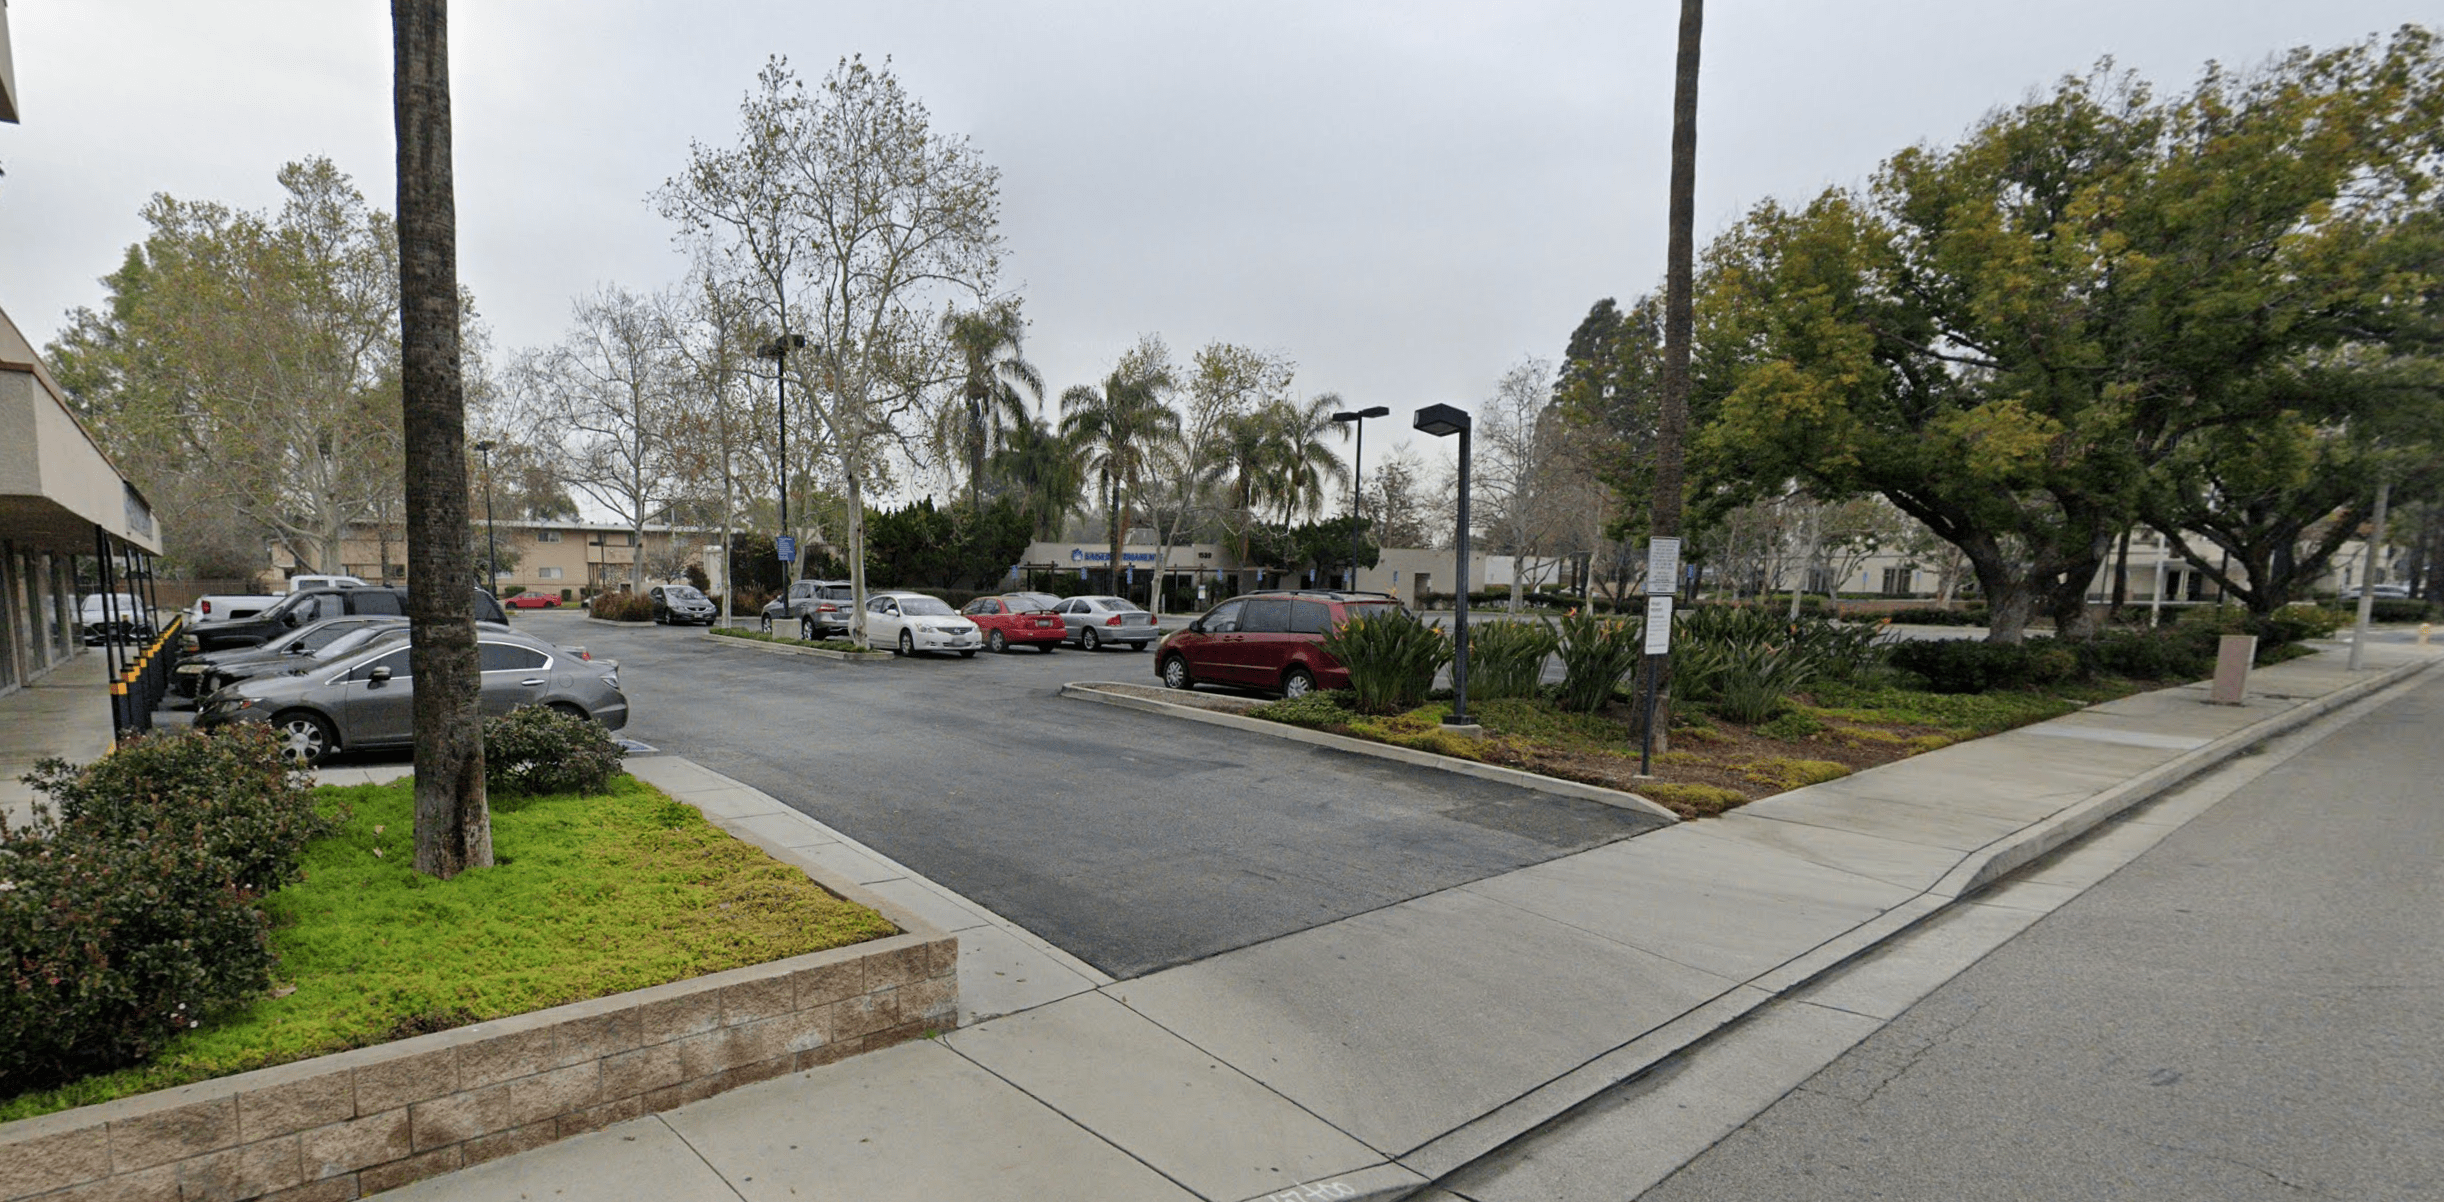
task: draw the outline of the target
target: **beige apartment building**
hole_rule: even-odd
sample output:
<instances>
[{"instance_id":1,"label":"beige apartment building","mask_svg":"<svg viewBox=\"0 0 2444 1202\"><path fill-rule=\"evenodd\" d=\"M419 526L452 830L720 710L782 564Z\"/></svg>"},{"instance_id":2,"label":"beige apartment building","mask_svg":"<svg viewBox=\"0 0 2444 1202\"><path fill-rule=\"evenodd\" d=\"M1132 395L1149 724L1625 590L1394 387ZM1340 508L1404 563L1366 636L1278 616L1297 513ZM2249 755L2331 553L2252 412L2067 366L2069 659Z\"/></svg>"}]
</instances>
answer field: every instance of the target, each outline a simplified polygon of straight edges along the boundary
<instances>
[{"instance_id":1,"label":"beige apartment building","mask_svg":"<svg viewBox=\"0 0 2444 1202\"><path fill-rule=\"evenodd\" d=\"M708 549L718 558L718 531L648 523L640 547L634 531L623 525L564 520L501 520L490 528L503 561L514 565L500 575L494 593L505 597L528 591L550 593L572 603L599 591L618 591L630 588L634 566L642 557L644 581L648 584L683 576L688 564L702 568ZM372 526L355 526L341 542L341 571L369 581L406 582L404 533L394 527L385 541ZM275 546L272 553L276 575L283 578L314 568L300 566L285 547ZM480 518L473 526L479 547L487 531Z\"/></svg>"}]
</instances>

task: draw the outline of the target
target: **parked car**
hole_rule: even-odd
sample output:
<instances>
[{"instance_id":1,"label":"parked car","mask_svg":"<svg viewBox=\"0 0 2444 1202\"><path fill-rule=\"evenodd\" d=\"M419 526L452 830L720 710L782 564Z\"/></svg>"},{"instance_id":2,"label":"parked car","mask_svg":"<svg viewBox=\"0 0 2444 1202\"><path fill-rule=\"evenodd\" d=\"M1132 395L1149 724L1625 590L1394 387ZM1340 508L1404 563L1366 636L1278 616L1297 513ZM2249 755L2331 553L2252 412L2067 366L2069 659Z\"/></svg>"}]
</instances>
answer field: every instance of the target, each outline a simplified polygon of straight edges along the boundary
<instances>
[{"instance_id":1,"label":"parked car","mask_svg":"<svg viewBox=\"0 0 2444 1202\"><path fill-rule=\"evenodd\" d=\"M996 653L1006 652L1013 645L1033 646L1040 652L1050 653L1067 639L1067 626L1050 608L1059 600L1040 594L1017 593L975 598L959 612L983 630L985 648Z\"/></svg>"},{"instance_id":2,"label":"parked car","mask_svg":"<svg viewBox=\"0 0 2444 1202\"><path fill-rule=\"evenodd\" d=\"M198 597L185 612L189 624L210 621L232 621L254 617L275 606L285 599L284 595L256 594L207 594Z\"/></svg>"},{"instance_id":3,"label":"parked car","mask_svg":"<svg viewBox=\"0 0 2444 1202\"><path fill-rule=\"evenodd\" d=\"M406 586L368 586L313 590L293 594L256 616L241 620L201 622L189 629L182 648L187 654L259 645L271 639L319 621L350 615L402 616L406 613L407 591ZM474 618L506 625L507 613L490 593L474 588Z\"/></svg>"},{"instance_id":4,"label":"parked car","mask_svg":"<svg viewBox=\"0 0 2444 1202\"><path fill-rule=\"evenodd\" d=\"M195 721L200 729L249 720L269 723L280 737L284 757L299 765L316 765L334 752L409 746L413 736L410 648L394 638L380 638L355 652L304 671L283 672L239 681L208 696ZM627 721L629 704L620 686L617 661L585 659L577 652L519 632L479 627L478 648L481 659L481 709L492 716L526 705L545 705L619 730Z\"/></svg>"},{"instance_id":5,"label":"parked car","mask_svg":"<svg viewBox=\"0 0 2444 1202\"><path fill-rule=\"evenodd\" d=\"M203 696L229 681L299 664L301 660L345 643L346 636L379 628L405 628L405 617L362 615L336 618L317 622L251 647L228 649L182 657L172 675L172 692L190 698Z\"/></svg>"},{"instance_id":6,"label":"parked car","mask_svg":"<svg viewBox=\"0 0 2444 1202\"><path fill-rule=\"evenodd\" d=\"M2373 600L2410 600L2410 587L2406 584L2378 584L2368 587L2364 590ZM2339 599L2348 602L2357 602L2363 589L2346 589L2339 594Z\"/></svg>"},{"instance_id":7,"label":"parked car","mask_svg":"<svg viewBox=\"0 0 2444 1202\"><path fill-rule=\"evenodd\" d=\"M357 576L341 574L303 574L290 577L286 583L286 591L292 593L322 588L359 587L365 586L367 582Z\"/></svg>"},{"instance_id":8,"label":"parked car","mask_svg":"<svg viewBox=\"0 0 2444 1202\"><path fill-rule=\"evenodd\" d=\"M563 602L557 594L529 590L505 599L502 603L505 607L515 609L558 608Z\"/></svg>"},{"instance_id":9,"label":"parked car","mask_svg":"<svg viewBox=\"0 0 2444 1202\"><path fill-rule=\"evenodd\" d=\"M1272 690L1293 699L1318 689L1348 688L1348 670L1321 648L1322 637L1353 616L1399 609L1399 601L1386 594L1320 591L1254 593L1225 601L1161 641L1155 660L1156 673L1169 688L1188 689L1201 682Z\"/></svg>"},{"instance_id":10,"label":"parked car","mask_svg":"<svg viewBox=\"0 0 2444 1202\"><path fill-rule=\"evenodd\" d=\"M1108 644L1125 643L1134 651L1143 651L1158 635L1154 616L1128 599L1120 597L1087 595L1068 598L1055 605L1052 610L1062 618L1069 638L1086 651L1095 651Z\"/></svg>"},{"instance_id":11,"label":"parked car","mask_svg":"<svg viewBox=\"0 0 2444 1202\"><path fill-rule=\"evenodd\" d=\"M84 644L98 646L107 640L130 642L148 639L156 633L149 610L134 594L91 594L82 598L79 608L79 623Z\"/></svg>"},{"instance_id":12,"label":"parked car","mask_svg":"<svg viewBox=\"0 0 2444 1202\"><path fill-rule=\"evenodd\" d=\"M803 579L793 583L785 595L766 604L761 612L760 625L763 632L772 633L775 626L794 619L800 623L800 637L810 640L845 635L850 631L854 602L852 581Z\"/></svg>"},{"instance_id":13,"label":"parked car","mask_svg":"<svg viewBox=\"0 0 2444 1202\"><path fill-rule=\"evenodd\" d=\"M717 621L718 611L713 601L691 585L683 584L652 585L647 592L654 621L663 624L701 624L709 627Z\"/></svg>"},{"instance_id":14,"label":"parked car","mask_svg":"<svg viewBox=\"0 0 2444 1202\"><path fill-rule=\"evenodd\" d=\"M977 624L963 617L942 600L923 593L901 591L872 594L866 602L866 631L871 644L892 648L897 655L908 655L921 651L955 651L963 657L973 657L984 641Z\"/></svg>"}]
</instances>

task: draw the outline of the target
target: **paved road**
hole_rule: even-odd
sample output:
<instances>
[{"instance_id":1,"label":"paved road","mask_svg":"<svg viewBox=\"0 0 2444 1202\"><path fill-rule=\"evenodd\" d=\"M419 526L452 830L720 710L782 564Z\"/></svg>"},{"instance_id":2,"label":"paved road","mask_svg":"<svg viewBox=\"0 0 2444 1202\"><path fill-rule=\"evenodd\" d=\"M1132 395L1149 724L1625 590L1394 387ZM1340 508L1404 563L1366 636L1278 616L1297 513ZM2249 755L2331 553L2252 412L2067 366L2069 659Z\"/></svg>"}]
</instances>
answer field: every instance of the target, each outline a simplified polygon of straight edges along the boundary
<instances>
[{"instance_id":1,"label":"paved road","mask_svg":"<svg viewBox=\"0 0 2444 1202\"><path fill-rule=\"evenodd\" d=\"M882 665L838 664L715 645L694 630L610 626L568 613L520 617L523 629L618 658L635 716L626 734L754 785L1014 921L1108 973L1125 978L1310 927L1651 829L1651 820L1627 811L1055 696L1064 680L1153 681L1151 654L1121 651L931 657Z\"/></svg>"},{"instance_id":2,"label":"paved road","mask_svg":"<svg viewBox=\"0 0 2444 1202\"><path fill-rule=\"evenodd\" d=\"M1772 1199L2429 1199L2444 1191L2444 901L2444 790L2444 682L2433 683L2371 714L2255 781L1945 985L1644 1196L1654 1202Z\"/></svg>"}]
</instances>

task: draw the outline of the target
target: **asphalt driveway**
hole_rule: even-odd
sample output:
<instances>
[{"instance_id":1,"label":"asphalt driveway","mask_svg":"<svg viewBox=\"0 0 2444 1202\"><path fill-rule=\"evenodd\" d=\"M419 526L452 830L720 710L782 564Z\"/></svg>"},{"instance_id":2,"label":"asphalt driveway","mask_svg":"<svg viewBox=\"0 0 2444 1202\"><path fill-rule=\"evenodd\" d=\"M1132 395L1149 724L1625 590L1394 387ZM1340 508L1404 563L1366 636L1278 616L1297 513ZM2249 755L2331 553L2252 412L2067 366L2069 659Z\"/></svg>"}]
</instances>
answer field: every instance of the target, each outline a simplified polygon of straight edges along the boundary
<instances>
[{"instance_id":1,"label":"asphalt driveway","mask_svg":"<svg viewBox=\"0 0 2444 1202\"><path fill-rule=\"evenodd\" d=\"M1650 830L1654 820L1612 807L1056 696L1061 682L1093 679L1153 683L1151 653L1019 652L854 665L720 646L695 629L606 625L569 612L520 615L522 629L619 658L634 717L624 734L751 784L986 906L1115 977L1129 978Z\"/></svg>"}]
</instances>

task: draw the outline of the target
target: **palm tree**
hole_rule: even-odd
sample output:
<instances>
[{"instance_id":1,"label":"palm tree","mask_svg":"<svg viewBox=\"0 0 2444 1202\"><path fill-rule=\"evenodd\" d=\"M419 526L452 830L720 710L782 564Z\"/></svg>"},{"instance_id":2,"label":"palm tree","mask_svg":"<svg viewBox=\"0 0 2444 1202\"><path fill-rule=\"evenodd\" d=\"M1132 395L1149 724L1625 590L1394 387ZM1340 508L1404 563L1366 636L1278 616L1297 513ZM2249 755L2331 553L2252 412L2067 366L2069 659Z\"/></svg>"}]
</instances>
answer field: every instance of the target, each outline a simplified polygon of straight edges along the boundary
<instances>
[{"instance_id":1,"label":"palm tree","mask_svg":"<svg viewBox=\"0 0 2444 1202\"><path fill-rule=\"evenodd\" d=\"M1042 402L1043 384L1039 371L1020 354L1024 323L1015 301L1003 300L976 310L946 312L941 323L941 330L963 362L959 404L943 413L943 427L938 433L944 443L956 446L968 473L968 491L971 508L981 503L981 485L991 456L1008 442L1011 432L1032 420L1025 393Z\"/></svg>"},{"instance_id":2,"label":"palm tree","mask_svg":"<svg viewBox=\"0 0 2444 1202\"><path fill-rule=\"evenodd\" d=\"M1180 419L1162 395L1172 384L1168 371L1124 364L1109 375L1100 390L1088 385L1073 386L1062 395L1063 420L1060 434L1085 452L1087 467L1096 473L1099 491L1110 520L1110 566L1114 592L1120 589L1123 544L1130 517L1130 504L1141 492L1146 465L1161 443L1178 437Z\"/></svg>"},{"instance_id":3,"label":"palm tree","mask_svg":"<svg viewBox=\"0 0 2444 1202\"><path fill-rule=\"evenodd\" d=\"M1277 490L1285 524L1301 513L1313 517L1335 493L1329 486L1344 485L1350 476L1348 466L1322 440L1328 431L1346 440L1349 427L1332 421L1330 416L1342 406L1338 394L1324 393L1301 405L1283 399L1267 405L1270 433L1275 446L1271 456L1281 474Z\"/></svg>"},{"instance_id":4,"label":"palm tree","mask_svg":"<svg viewBox=\"0 0 2444 1202\"><path fill-rule=\"evenodd\" d=\"M1042 419L1030 418L1010 431L988 465L994 476L1014 486L1033 522L1036 539L1057 538L1063 519L1080 505L1088 471L1083 452Z\"/></svg>"},{"instance_id":5,"label":"palm tree","mask_svg":"<svg viewBox=\"0 0 2444 1202\"><path fill-rule=\"evenodd\" d=\"M415 775L414 868L441 879L493 863L479 703L479 666L470 589L474 564L464 432L465 418L457 277L445 0L395 0L393 10L402 355L401 380L409 589Z\"/></svg>"}]
</instances>

